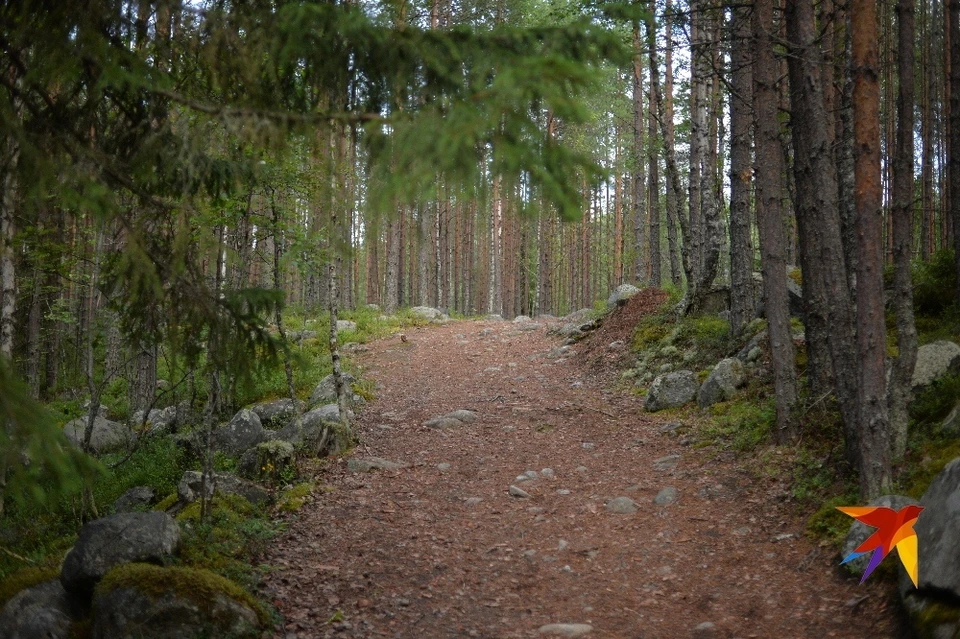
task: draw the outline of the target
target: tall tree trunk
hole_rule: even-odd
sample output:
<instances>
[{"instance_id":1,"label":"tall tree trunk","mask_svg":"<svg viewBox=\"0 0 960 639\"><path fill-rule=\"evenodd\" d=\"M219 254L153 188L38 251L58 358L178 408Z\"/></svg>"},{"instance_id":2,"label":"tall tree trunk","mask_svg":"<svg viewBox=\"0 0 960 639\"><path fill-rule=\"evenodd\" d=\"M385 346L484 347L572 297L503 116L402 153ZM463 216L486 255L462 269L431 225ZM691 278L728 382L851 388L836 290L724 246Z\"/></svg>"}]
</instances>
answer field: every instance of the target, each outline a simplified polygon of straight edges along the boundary
<instances>
[{"instance_id":1,"label":"tall tree trunk","mask_svg":"<svg viewBox=\"0 0 960 639\"><path fill-rule=\"evenodd\" d=\"M788 62L791 92L791 127L795 150L794 169L797 197L796 209L804 283L804 294L807 320L818 315L824 318L836 393L842 413L848 460L856 466L858 449L857 370L854 319L840 229L837 177L826 129L822 123L827 122L821 80L822 56L817 44L813 10L810 0L799 0L787 4L787 20L789 47Z\"/></svg>"},{"instance_id":2,"label":"tall tree trunk","mask_svg":"<svg viewBox=\"0 0 960 639\"><path fill-rule=\"evenodd\" d=\"M273 286L276 291L282 291L281 268L281 260L283 252L282 230L281 229L279 211L274 198L275 194L271 193L272 232L273 238ZM284 349L283 358L289 398L296 403L296 394L292 366L289 352ZM281 340L286 343L287 337L283 321L282 310L279 304L275 311L275 321Z\"/></svg>"},{"instance_id":3,"label":"tall tree trunk","mask_svg":"<svg viewBox=\"0 0 960 639\"><path fill-rule=\"evenodd\" d=\"M659 61L657 53L657 39L654 19L655 3L651 1L649 7L650 15L645 23L650 77L648 132L649 147L648 152L648 169L649 185L648 189L650 230L649 235L650 276L647 282L649 286L660 287L662 282L661 269L662 258L660 244L661 235L660 224L660 189L658 151L657 100L653 86L659 84Z\"/></svg>"},{"instance_id":4,"label":"tall tree trunk","mask_svg":"<svg viewBox=\"0 0 960 639\"><path fill-rule=\"evenodd\" d=\"M614 164L615 168L614 185L614 231L613 272L613 287L623 284L623 200L622 196L623 184L623 173L620 163L620 153L621 149L619 120L615 124L615 157Z\"/></svg>"},{"instance_id":5,"label":"tall tree trunk","mask_svg":"<svg viewBox=\"0 0 960 639\"><path fill-rule=\"evenodd\" d=\"M730 216L730 261L731 301L730 314L731 336L739 336L745 326L753 317L755 309L753 274L753 249L751 241L751 147L753 136L751 129L753 94L751 65L750 12L749 7L738 7L733 10L731 24L732 40L731 44L732 90L730 99L731 145L730 179L731 185Z\"/></svg>"},{"instance_id":6,"label":"tall tree trunk","mask_svg":"<svg viewBox=\"0 0 960 639\"><path fill-rule=\"evenodd\" d=\"M871 0L853 0L851 7L854 86L855 185L859 262L857 270L857 354L860 451L860 486L863 497L872 498L882 494L891 483L889 418L886 391L885 353L886 347L883 294L882 202L879 108L880 101L876 12L876 3Z\"/></svg>"},{"instance_id":7,"label":"tall tree trunk","mask_svg":"<svg viewBox=\"0 0 960 639\"><path fill-rule=\"evenodd\" d=\"M401 265L401 249L400 224L399 219L390 218L387 222L386 273L386 281L384 305L384 310L388 313L395 313L400 304ZM398 216L403 212L399 207L397 211Z\"/></svg>"},{"instance_id":8,"label":"tall tree trunk","mask_svg":"<svg viewBox=\"0 0 960 639\"><path fill-rule=\"evenodd\" d=\"M666 145L673 149L675 145L673 90L674 85L673 72L673 32L672 23L673 13L671 0L666 0L664 18L666 46L664 55L665 77L664 95L660 95L659 86L653 86L658 97L658 114L663 112L663 116L659 118L660 129L664 135L663 140L666 154ZM677 229L683 214L681 207L681 192L678 175L676 180L667 175L666 201L668 245L670 256L671 281L675 287L682 286L684 269L681 264L681 254L683 250L678 246Z\"/></svg>"},{"instance_id":9,"label":"tall tree trunk","mask_svg":"<svg viewBox=\"0 0 960 639\"><path fill-rule=\"evenodd\" d=\"M638 284L646 281L649 262L644 250L644 232L646 223L644 209L646 202L644 167L644 146L642 72L642 49L639 22L634 24L633 33L634 56L633 61L633 129L634 151L633 186L634 274L634 279Z\"/></svg>"},{"instance_id":10,"label":"tall tree trunk","mask_svg":"<svg viewBox=\"0 0 960 639\"><path fill-rule=\"evenodd\" d=\"M778 91L777 86L778 69L773 46L774 9L772 0L759 0L754 4L752 28L755 40L754 49L753 93L756 158L755 164L757 213L765 310L774 371L777 420L776 440L782 444L793 439L798 435L792 412L796 399L795 353L789 321L784 240L784 227L781 196L782 155L777 114Z\"/></svg>"},{"instance_id":11,"label":"tall tree trunk","mask_svg":"<svg viewBox=\"0 0 960 639\"><path fill-rule=\"evenodd\" d=\"M934 89L935 77L931 51L933 46L929 32L927 9L929 3L921 2L921 68L923 75L920 85L921 95L921 208L920 212L921 218L920 256L923 261L929 260L933 250L934 227L933 218L933 146L932 93Z\"/></svg>"},{"instance_id":12,"label":"tall tree trunk","mask_svg":"<svg viewBox=\"0 0 960 639\"><path fill-rule=\"evenodd\" d=\"M949 199L949 209L952 226L953 244L957 277L956 299L960 302L960 209L960 137L960 0L948 0L949 6L949 66L949 124L948 173L949 185L947 195Z\"/></svg>"},{"instance_id":13,"label":"tall tree trunk","mask_svg":"<svg viewBox=\"0 0 960 639\"><path fill-rule=\"evenodd\" d=\"M907 408L912 398L912 376L917 354L917 337L913 308L911 265L913 255L914 165L914 93L915 89L914 68L914 0L898 0L897 7L898 37L898 61L899 89L897 103L897 125L896 154L894 160L893 204L894 298L897 328L898 354L894 365L889 394L890 418L893 460L900 460L906 451L908 418Z\"/></svg>"},{"instance_id":14,"label":"tall tree trunk","mask_svg":"<svg viewBox=\"0 0 960 639\"><path fill-rule=\"evenodd\" d=\"M706 117L706 90L705 45L703 35L703 10L706 0L690 0L690 55L691 59L690 100L690 128L688 190L689 215L688 220L689 235L684 240L690 263L690 272L687 283L688 289L687 297L688 301L694 293L701 274L703 260L702 181L702 165L706 147L707 128Z\"/></svg>"}]
</instances>

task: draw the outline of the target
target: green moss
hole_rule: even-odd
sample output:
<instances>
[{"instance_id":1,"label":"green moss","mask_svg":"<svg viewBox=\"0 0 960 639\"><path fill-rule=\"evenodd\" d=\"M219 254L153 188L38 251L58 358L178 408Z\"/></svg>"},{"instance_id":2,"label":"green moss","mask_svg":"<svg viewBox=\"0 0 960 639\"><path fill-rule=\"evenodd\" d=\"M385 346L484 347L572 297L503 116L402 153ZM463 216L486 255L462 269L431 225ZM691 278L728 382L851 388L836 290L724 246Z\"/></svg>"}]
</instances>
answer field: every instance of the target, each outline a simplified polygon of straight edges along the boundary
<instances>
[{"instance_id":1,"label":"green moss","mask_svg":"<svg viewBox=\"0 0 960 639\"><path fill-rule=\"evenodd\" d=\"M117 567L107 573L97 587L97 593L103 593L122 588L137 590L154 599L171 594L195 603L200 609L206 612L212 611L217 595L224 595L243 603L255 612L261 625L267 625L269 617L263 605L237 584L208 570L182 567L161 567L150 564L138 563L129 563Z\"/></svg>"},{"instance_id":2,"label":"green moss","mask_svg":"<svg viewBox=\"0 0 960 639\"><path fill-rule=\"evenodd\" d=\"M291 487L282 492L277 505L277 509L282 512L295 512L301 509L315 488L315 484L311 482L304 482Z\"/></svg>"},{"instance_id":3,"label":"green moss","mask_svg":"<svg viewBox=\"0 0 960 639\"><path fill-rule=\"evenodd\" d=\"M0 582L0 609L8 601L21 591L32 587L44 582L57 579L59 575L59 568L30 567L23 569L12 574Z\"/></svg>"},{"instance_id":4,"label":"green moss","mask_svg":"<svg viewBox=\"0 0 960 639\"><path fill-rule=\"evenodd\" d=\"M172 507L178 500L178 494L175 492L170 494L154 506L152 510L159 511L165 511Z\"/></svg>"},{"instance_id":5,"label":"green moss","mask_svg":"<svg viewBox=\"0 0 960 639\"><path fill-rule=\"evenodd\" d=\"M702 429L702 435L706 438L712 438L737 450L746 451L754 449L761 443L767 440L776 420L775 400L771 397L756 397L753 393L745 392L732 401L718 403L711 407L710 412L715 418Z\"/></svg>"},{"instance_id":6,"label":"green moss","mask_svg":"<svg viewBox=\"0 0 960 639\"><path fill-rule=\"evenodd\" d=\"M919 393L910 407L910 415L918 426L938 424L950 413L960 397L960 375L950 374L942 377L933 382L930 386Z\"/></svg>"},{"instance_id":7,"label":"green moss","mask_svg":"<svg viewBox=\"0 0 960 639\"><path fill-rule=\"evenodd\" d=\"M918 636L924 639L944 636L942 632L938 632L938 628L944 625L956 627L960 622L960 608L941 601L926 599L921 601L914 600L906 605ZM960 633L954 633L955 639Z\"/></svg>"},{"instance_id":8,"label":"green moss","mask_svg":"<svg viewBox=\"0 0 960 639\"><path fill-rule=\"evenodd\" d=\"M902 480L905 487L904 494L919 499L925 492L934 479L948 463L960 456L960 438L946 442L934 440L926 441L915 453L911 453L911 458L920 460L907 465Z\"/></svg>"},{"instance_id":9,"label":"green moss","mask_svg":"<svg viewBox=\"0 0 960 639\"><path fill-rule=\"evenodd\" d=\"M833 546L837 548L841 547L853 520L848 516L837 510L837 506L847 506L858 503L857 495L845 496L830 498L815 512L806 521L806 532L813 538L827 541Z\"/></svg>"},{"instance_id":10,"label":"green moss","mask_svg":"<svg viewBox=\"0 0 960 639\"><path fill-rule=\"evenodd\" d=\"M241 495L217 493L211 501L211 516L219 516L234 520L252 516L256 512L255 507ZM182 522L198 522L200 517L200 500L188 504L178 515L177 519Z\"/></svg>"},{"instance_id":11,"label":"green moss","mask_svg":"<svg viewBox=\"0 0 960 639\"><path fill-rule=\"evenodd\" d=\"M798 285L802 286L803 281L802 278L802 272L800 268L793 268L788 273L788 277L794 281Z\"/></svg>"}]
</instances>

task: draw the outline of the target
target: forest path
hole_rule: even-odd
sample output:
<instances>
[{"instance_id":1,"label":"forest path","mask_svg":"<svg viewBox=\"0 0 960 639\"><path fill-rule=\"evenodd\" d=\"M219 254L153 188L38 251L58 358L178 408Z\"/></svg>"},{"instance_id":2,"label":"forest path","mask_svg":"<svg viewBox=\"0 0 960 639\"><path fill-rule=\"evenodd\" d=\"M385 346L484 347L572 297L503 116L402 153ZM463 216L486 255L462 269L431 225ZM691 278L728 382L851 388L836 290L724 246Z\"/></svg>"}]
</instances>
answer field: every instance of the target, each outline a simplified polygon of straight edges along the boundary
<instances>
[{"instance_id":1,"label":"forest path","mask_svg":"<svg viewBox=\"0 0 960 639\"><path fill-rule=\"evenodd\" d=\"M779 481L756 482L725 452L690 447L669 433L668 418L642 413L640 397L608 389L609 380L579 357L547 358L561 340L547 335L547 327L500 322L455 322L407 332L407 343L395 336L375 343L359 359L364 375L377 381L376 400L365 408L356 424L363 443L353 457L375 456L410 465L399 470L349 473L344 460L323 470L319 480L329 487L292 519L289 530L269 548L263 562L276 568L266 577L263 592L286 617L280 637L458 637L515 638L537 636L541 625L559 623L590 624L597 638L742 637L882 637L896 634L888 585L840 578L832 552L823 552L802 535L802 521L776 496L784 491ZM477 412L478 421L458 428L437 431L421 425L423 421L462 407ZM608 512L608 500L628 496L639 508L633 515ZM518 474L552 468L555 476L517 483ZM665 486L677 489L674 502L655 506L654 499ZM529 499L508 495L511 484L529 493Z\"/></svg>"}]
</instances>

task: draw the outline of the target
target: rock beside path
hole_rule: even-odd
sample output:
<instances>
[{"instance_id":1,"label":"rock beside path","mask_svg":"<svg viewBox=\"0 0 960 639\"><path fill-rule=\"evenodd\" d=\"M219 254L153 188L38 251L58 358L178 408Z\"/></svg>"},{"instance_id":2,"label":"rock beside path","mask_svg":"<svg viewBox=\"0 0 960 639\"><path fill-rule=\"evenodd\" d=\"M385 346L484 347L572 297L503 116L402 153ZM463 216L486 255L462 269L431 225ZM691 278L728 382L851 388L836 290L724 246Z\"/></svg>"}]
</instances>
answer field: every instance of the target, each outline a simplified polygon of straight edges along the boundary
<instances>
[{"instance_id":1,"label":"rock beside path","mask_svg":"<svg viewBox=\"0 0 960 639\"><path fill-rule=\"evenodd\" d=\"M628 284L622 284L612 291L607 300L607 306L612 307L617 305L624 304L632 297L641 291L638 287Z\"/></svg>"},{"instance_id":2,"label":"rock beside path","mask_svg":"<svg viewBox=\"0 0 960 639\"><path fill-rule=\"evenodd\" d=\"M80 612L77 605L58 580L52 580L21 591L7 602L0 611L0 637L7 639L67 639L73 635L71 625Z\"/></svg>"},{"instance_id":3,"label":"rock beside path","mask_svg":"<svg viewBox=\"0 0 960 639\"><path fill-rule=\"evenodd\" d=\"M428 428L437 429L443 429L456 428L468 424L474 423L478 418L475 412L464 409L459 409L446 414L424 421L422 425Z\"/></svg>"},{"instance_id":4,"label":"rock beside path","mask_svg":"<svg viewBox=\"0 0 960 639\"><path fill-rule=\"evenodd\" d=\"M410 308L410 312L418 317L428 320L442 320L448 318L446 314L436 308L423 306L418 306Z\"/></svg>"},{"instance_id":5,"label":"rock beside path","mask_svg":"<svg viewBox=\"0 0 960 639\"><path fill-rule=\"evenodd\" d=\"M308 404L311 408L321 405L336 403L337 401L336 387L333 374L329 374L320 381L311 394ZM353 392L351 385L356 383L357 379L349 373L344 372L341 375L347 400L349 406L354 406L362 402L361 398Z\"/></svg>"},{"instance_id":6,"label":"rock beside path","mask_svg":"<svg viewBox=\"0 0 960 639\"><path fill-rule=\"evenodd\" d=\"M66 590L86 599L91 595L96 584L109 570L124 563L135 562L161 563L176 552L180 543L180 527L169 514L158 512L122 513L92 521L82 528L76 543L65 559L61 572L61 582Z\"/></svg>"},{"instance_id":7,"label":"rock beside path","mask_svg":"<svg viewBox=\"0 0 960 639\"><path fill-rule=\"evenodd\" d=\"M238 457L250 448L266 440L267 435L257 414L249 409L240 409L227 424L217 429L214 434L215 449L233 457Z\"/></svg>"},{"instance_id":8,"label":"rock beside path","mask_svg":"<svg viewBox=\"0 0 960 639\"><path fill-rule=\"evenodd\" d=\"M648 390L644 406L648 412L655 412L668 408L679 407L691 401L696 397L699 387L695 374L687 369L659 375Z\"/></svg>"},{"instance_id":9,"label":"rock beside path","mask_svg":"<svg viewBox=\"0 0 960 639\"><path fill-rule=\"evenodd\" d=\"M230 473L224 472L215 472L213 478L212 486L206 486L208 494L214 495L218 493L239 495L253 504L263 506L271 501L269 493L257 484L240 478ZM186 471L178 484L178 496L181 503L190 503L200 498L202 487L202 474L198 471Z\"/></svg>"},{"instance_id":10,"label":"rock beside path","mask_svg":"<svg viewBox=\"0 0 960 639\"><path fill-rule=\"evenodd\" d=\"M617 514L632 514L636 513L638 509L636 503L631 499L627 497L617 497L606 503L606 508L609 512Z\"/></svg>"},{"instance_id":11,"label":"rock beside path","mask_svg":"<svg viewBox=\"0 0 960 639\"><path fill-rule=\"evenodd\" d=\"M746 382L745 368L743 362L736 357L723 359L718 363L700 388L697 395L697 402L700 408L706 408L718 402L732 398L740 387Z\"/></svg>"},{"instance_id":12,"label":"rock beside path","mask_svg":"<svg viewBox=\"0 0 960 639\"><path fill-rule=\"evenodd\" d=\"M662 488L653 500L655 505L667 505L676 501L678 494L678 492L676 488L670 486Z\"/></svg>"},{"instance_id":13,"label":"rock beside path","mask_svg":"<svg viewBox=\"0 0 960 639\"><path fill-rule=\"evenodd\" d=\"M111 639L115 637L136 637L140 639L192 639L196 637L230 637L234 639L254 639L260 636L258 616L236 585L209 571L185 568L166 568L132 563L105 577L104 587L98 589L93 605L93 636L98 639Z\"/></svg>"},{"instance_id":14,"label":"rock beside path","mask_svg":"<svg viewBox=\"0 0 960 639\"><path fill-rule=\"evenodd\" d=\"M302 406L302 402L296 401L289 398L284 398L260 403L255 405L250 408L258 417L265 428L281 428L285 425L295 416Z\"/></svg>"}]
</instances>

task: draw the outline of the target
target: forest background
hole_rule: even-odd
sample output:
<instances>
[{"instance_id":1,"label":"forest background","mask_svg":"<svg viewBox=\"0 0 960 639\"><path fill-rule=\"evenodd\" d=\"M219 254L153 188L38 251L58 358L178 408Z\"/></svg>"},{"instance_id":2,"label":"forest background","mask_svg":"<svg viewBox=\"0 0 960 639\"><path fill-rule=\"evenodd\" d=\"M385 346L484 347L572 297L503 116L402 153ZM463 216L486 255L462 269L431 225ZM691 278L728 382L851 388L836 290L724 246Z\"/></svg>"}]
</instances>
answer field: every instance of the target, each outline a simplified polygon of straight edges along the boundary
<instances>
[{"instance_id":1,"label":"forest background","mask_svg":"<svg viewBox=\"0 0 960 639\"><path fill-rule=\"evenodd\" d=\"M9 499L34 500L94 471L84 455L56 441L60 422L97 413L102 402L119 418L188 398L210 423L257 398L308 392L338 341L307 355L292 348L283 326L343 308L437 306L456 314L559 315L589 305L623 282L679 290L678 315L697 314L715 283L730 284L729 335L734 340L754 316L755 272L759 272L770 339L777 411L770 435L782 444L800 437L803 405L834 397L848 467L856 471L864 497L883 493L906 450L910 382L918 342L915 310L939 323L924 333L926 340L955 316L960 229L960 46L960 3L931 0L719 3L712 0L598 5L580 2L183 2L142 0L77 6L11 2L2 9L2 197L0 201L0 357L3 363L2 482L11 477ZM804 358L798 361L788 311L789 277L803 286ZM912 279L919 270L939 284L915 298Z\"/></svg>"}]
</instances>

